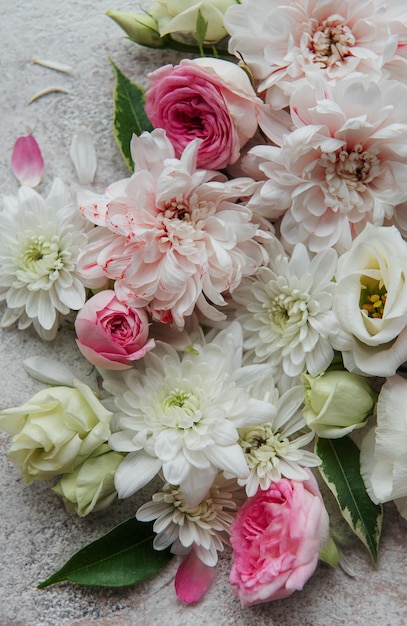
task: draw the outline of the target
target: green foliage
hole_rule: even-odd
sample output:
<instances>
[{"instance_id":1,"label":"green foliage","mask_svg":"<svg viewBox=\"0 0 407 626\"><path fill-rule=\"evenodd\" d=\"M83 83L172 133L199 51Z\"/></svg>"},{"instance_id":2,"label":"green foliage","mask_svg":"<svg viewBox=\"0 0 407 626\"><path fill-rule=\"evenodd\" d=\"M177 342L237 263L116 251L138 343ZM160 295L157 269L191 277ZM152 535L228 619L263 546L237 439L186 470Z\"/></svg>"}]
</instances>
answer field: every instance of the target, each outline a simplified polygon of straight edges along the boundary
<instances>
[{"instance_id":1,"label":"green foliage","mask_svg":"<svg viewBox=\"0 0 407 626\"><path fill-rule=\"evenodd\" d=\"M105 535L81 549L68 560L63 566L46 580L39 584L37 588L43 588L59 582L66 581L86 585L117 587L132 585L141 581L159 571L173 556L168 550L156 551L153 547L154 534L152 528L152 524L139 522L134 518L130 518Z\"/></svg>"},{"instance_id":2,"label":"green foliage","mask_svg":"<svg viewBox=\"0 0 407 626\"><path fill-rule=\"evenodd\" d=\"M114 116L113 125L114 135L125 161L129 168L133 171L134 167L134 163L131 155L130 144L133 134L139 135L144 131L151 131L153 128L145 113L144 107L145 99L145 91L143 87L133 82L122 73L113 62L111 62L116 76L116 81L114 91Z\"/></svg>"},{"instance_id":3,"label":"green foliage","mask_svg":"<svg viewBox=\"0 0 407 626\"><path fill-rule=\"evenodd\" d=\"M321 438L317 439L315 450L322 461L320 468L321 475L337 500L343 516L356 536L361 540L368 550L375 564L377 564L378 554L378 548L382 524L382 507L373 503L367 493L366 488L360 473L360 460L359 450L355 443L348 437L337 439L329 439Z\"/></svg>"}]
</instances>

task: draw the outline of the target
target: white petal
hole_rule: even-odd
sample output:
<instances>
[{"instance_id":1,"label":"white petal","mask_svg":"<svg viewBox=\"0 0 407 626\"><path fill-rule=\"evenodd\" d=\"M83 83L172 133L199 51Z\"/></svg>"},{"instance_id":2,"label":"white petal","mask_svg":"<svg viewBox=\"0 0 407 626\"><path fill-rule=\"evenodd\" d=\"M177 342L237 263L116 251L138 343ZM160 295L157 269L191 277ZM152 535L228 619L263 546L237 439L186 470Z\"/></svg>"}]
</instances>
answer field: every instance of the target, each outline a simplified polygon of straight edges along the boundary
<instances>
[{"instance_id":1,"label":"white petal","mask_svg":"<svg viewBox=\"0 0 407 626\"><path fill-rule=\"evenodd\" d=\"M75 167L80 185L81 184L88 184L93 182L97 166L96 153L92 135L88 132L83 131L77 133L73 136L70 148L70 155Z\"/></svg>"}]
</instances>

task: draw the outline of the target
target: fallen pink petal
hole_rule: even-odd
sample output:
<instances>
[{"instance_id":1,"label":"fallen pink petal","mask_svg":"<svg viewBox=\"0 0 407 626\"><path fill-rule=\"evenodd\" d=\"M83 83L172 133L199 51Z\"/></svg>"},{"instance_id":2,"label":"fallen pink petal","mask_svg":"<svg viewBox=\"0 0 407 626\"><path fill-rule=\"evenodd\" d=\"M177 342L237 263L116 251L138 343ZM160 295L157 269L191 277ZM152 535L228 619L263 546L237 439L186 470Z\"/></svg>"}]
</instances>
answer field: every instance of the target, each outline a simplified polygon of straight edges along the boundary
<instances>
[{"instance_id":1,"label":"fallen pink petal","mask_svg":"<svg viewBox=\"0 0 407 626\"><path fill-rule=\"evenodd\" d=\"M21 184L27 186L34 188L40 183L42 176L44 167L44 163L41 151L37 142L33 135L29 134L28 136L22 136L18 138L14 145L11 161L12 170Z\"/></svg>"},{"instance_id":2,"label":"fallen pink petal","mask_svg":"<svg viewBox=\"0 0 407 626\"><path fill-rule=\"evenodd\" d=\"M216 568L205 565L198 557L193 550L182 562L177 571L174 583L177 597L184 602L190 604L198 602L205 594L209 590L213 583Z\"/></svg>"}]
</instances>

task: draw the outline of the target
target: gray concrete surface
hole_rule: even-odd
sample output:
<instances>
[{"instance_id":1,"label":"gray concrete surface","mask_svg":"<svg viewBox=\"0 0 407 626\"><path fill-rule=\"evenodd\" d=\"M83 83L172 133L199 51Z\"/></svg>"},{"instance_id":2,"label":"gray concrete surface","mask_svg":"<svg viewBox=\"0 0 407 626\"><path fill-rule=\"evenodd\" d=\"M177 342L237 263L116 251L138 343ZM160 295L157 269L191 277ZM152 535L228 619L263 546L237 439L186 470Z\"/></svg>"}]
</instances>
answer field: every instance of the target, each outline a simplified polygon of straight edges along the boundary
<instances>
[{"instance_id":1,"label":"gray concrete surface","mask_svg":"<svg viewBox=\"0 0 407 626\"><path fill-rule=\"evenodd\" d=\"M303 591L285 600L244 610L228 587L229 553L221 558L213 588L199 604L185 607L177 600L172 587L177 564L176 559L157 576L137 587L115 590L60 584L42 591L36 590L36 585L58 567L78 549L133 514L139 503L148 497L149 489L129 500L118 502L107 511L82 519L67 513L58 497L51 492L48 483L25 484L5 455L10 438L0 433L0 544L0 626L151 626L155 625L200 626L319 626L342 625L401 626L407 623L407 522L400 519L392 505L386 506L379 567L376 571L363 548L348 534L348 554L355 572L355 578L322 565ZM99 163L96 184L98 190L127 173L111 133L113 77L109 57L128 75L145 84L145 74L164 62L176 61L176 56L142 49L122 38L120 29L104 15L104 9L132 10L135 3L120 0L0 0L1 53L0 58L0 194L15 193L18 188L9 164L13 143L18 136L33 131L41 146L46 163L44 178L38 191L46 193L53 178L58 175L68 181L75 177L68 155L72 134L80 127L89 128L95 135ZM62 330L53 344L43 344L32 331L9 330L0 333L1 408L20 405L42 386L31 379L22 369L22 359L29 355L53 355L70 366L83 380L89 380L90 367L80 358L69 330ZM34 56L72 65L73 75L58 74L30 62ZM28 101L36 92L55 85L69 89L69 94L51 94L29 105ZM346 533L343 522L334 515L335 523Z\"/></svg>"}]
</instances>

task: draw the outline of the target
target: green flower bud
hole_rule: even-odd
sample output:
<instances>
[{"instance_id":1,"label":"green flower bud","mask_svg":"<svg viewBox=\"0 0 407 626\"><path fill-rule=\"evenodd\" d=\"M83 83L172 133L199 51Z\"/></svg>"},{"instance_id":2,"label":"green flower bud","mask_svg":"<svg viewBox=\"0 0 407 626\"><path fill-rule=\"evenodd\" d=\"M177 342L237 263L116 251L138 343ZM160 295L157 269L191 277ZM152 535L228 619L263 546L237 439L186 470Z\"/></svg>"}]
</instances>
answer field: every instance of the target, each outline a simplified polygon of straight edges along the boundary
<instances>
[{"instance_id":1,"label":"green flower bud","mask_svg":"<svg viewBox=\"0 0 407 626\"><path fill-rule=\"evenodd\" d=\"M105 408L96 397L92 389L85 384L75 380L74 387L57 387L44 389L34 395L30 401L19 407L0 411L0 427L14 437L7 456L17 466L26 482L48 479L63 473L71 471L86 459L103 443L107 441L110 435L110 424L112 413Z\"/></svg>"},{"instance_id":2,"label":"green flower bud","mask_svg":"<svg viewBox=\"0 0 407 626\"><path fill-rule=\"evenodd\" d=\"M196 33L198 20L199 14L206 24L206 31L204 39L204 45L213 45L225 38L228 34L223 23L224 14L229 6L236 4L237 0L160 0L149 6L149 13L156 19L161 36L170 35L176 40L191 44L196 44L198 38Z\"/></svg>"},{"instance_id":3,"label":"green flower bud","mask_svg":"<svg viewBox=\"0 0 407 626\"><path fill-rule=\"evenodd\" d=\"M346 371L328 371L318 376L312 376L304 373L302 377L306 392L305 405L303 411L304 418L309 428L315 432L319 437L332 438L342 437L354 430L364 426L368 417L372 412L378 396L365 377Z\"/></svg>"},{"instance_id":4,"label":"green flower bud","mask_svg":"<svg viewBox=\"0 0 407 626\"><path fill-rule=\"evenodd\" d=\"M158 31L158 26L156 20L151 16L145 13L141 14L119 11L107 10L106 14L118 24L126 33L131 40L141 45L154 48L163 48L167 46Z\"/></svg>"},{"instance_id":5,"label":"green flower bud","mask_svg":"<svg viewBox=\"0 0 407 626\"><path fill-rule=\"evenodd\" d=\"M86 460L72 472L68 474L64 474L59 483L52 490L61 495L68 511L77 514L82 517L87 515L92 511L99 511L108 507L116 497L117 493L114 484L114 477L117 469L125 455L112 451L108 444L103 444Z\"/></svg>"}]
</instances>

